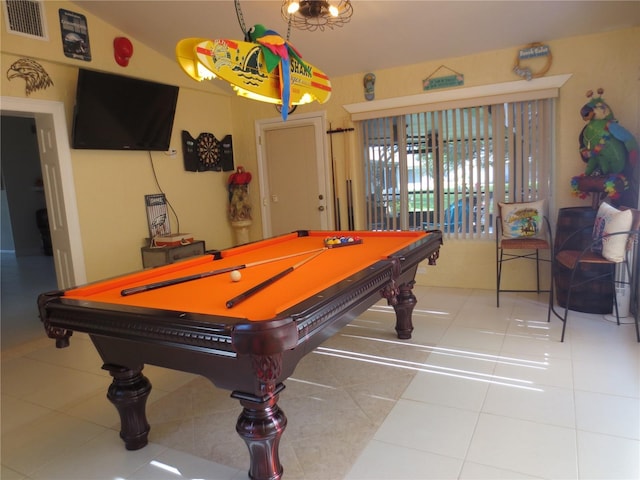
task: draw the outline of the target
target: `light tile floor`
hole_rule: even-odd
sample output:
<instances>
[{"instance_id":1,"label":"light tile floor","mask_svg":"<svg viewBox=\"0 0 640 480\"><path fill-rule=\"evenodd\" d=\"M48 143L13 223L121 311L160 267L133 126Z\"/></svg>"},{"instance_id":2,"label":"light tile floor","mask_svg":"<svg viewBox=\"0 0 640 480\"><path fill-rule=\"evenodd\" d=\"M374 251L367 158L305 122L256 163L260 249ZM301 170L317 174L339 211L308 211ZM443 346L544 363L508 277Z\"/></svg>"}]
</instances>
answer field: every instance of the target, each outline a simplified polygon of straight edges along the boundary
<instances>
[{"instance_id":1,"label":"light tile floor","mask_svg":"<svg viewBox=\"0 0 640 480\"><path fill-rule=\"evenodd\" d=\"M565 342L560 344L560 321L547 322L544 296L504 294L497 310L494 291L418 287L413 340L406 342L394 338L392 311L381 302L302 360L278 402L289 418L280 449L286 479L492 479L537 478L560 479L640 479L640 350L632 324L617 326L600 316L572 312ZM43 334L2 349L2 479L128 480L203 479L247 479L248 451L234 429L240 409L237 402L202 378L151 366L144 368L154 387L147 408L151 425L150 444L137 452L126 451L118 435L118 414L104 396L110 379L88 337L74 334L70 348L59 350Z\"/></svg>"}]
</instances>

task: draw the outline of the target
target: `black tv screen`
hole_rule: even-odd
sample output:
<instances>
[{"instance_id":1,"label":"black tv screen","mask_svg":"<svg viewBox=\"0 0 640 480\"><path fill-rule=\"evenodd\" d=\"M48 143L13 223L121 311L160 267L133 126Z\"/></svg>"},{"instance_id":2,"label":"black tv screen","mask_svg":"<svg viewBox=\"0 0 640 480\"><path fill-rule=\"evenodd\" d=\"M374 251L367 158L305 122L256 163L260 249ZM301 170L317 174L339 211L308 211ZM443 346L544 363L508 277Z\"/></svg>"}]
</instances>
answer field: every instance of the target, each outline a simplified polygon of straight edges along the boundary
<instances>
[{"instance_id":1,"label":"black tv screen","mask_svg":"<svg viewBox=\"0 0 640 480\"><path fill-rule=\"evenodd\" d=\"M178 87L112 74L80 69L78 75L76 98L72 131L72 147L77 149L168 151L169 147L178 95Z\"/></svg>"}]
</instances>

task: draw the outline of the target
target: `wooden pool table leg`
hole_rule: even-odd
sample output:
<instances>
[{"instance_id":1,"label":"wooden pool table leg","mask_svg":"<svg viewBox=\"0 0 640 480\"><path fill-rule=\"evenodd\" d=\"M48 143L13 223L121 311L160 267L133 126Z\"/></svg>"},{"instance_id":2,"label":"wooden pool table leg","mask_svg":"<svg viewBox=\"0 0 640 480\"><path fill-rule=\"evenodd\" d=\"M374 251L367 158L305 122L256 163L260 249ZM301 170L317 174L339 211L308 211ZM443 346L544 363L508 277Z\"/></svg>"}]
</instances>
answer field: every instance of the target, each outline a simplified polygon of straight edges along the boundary
<instances>
[{"instance_id":1,"label":"wooden pool table leg","mask_svg":"<svg viewBox=\"0 0 640 480\"><path fill-rule=\"evenodd\" d=\"M104 364L103 369L108 370L113 380L108 390L107 397L114 405L120 414L121 426L120 436L124 442L127 450L137 450L147 445L150 428L146 418L146 402L151 390L151 383L141 372L143 368L133 369L110 364Z\"/></svg>"},{"instance_id":2,"label":"wooden pool table leg","mask_svg":"<svg viewBox=\"0 0 640 480\"><path fill-rule=\"evenodd\" d=\"M413 292L413 286L415 282L414 281L401 285L399 289L398 302L393 306L396 314L396 330L399 339L411 339L413 329L412 318L412 313L417 302L417 300Z\"/></svg>"},{"instance_id":3,"label":"wooden pool table leg","mask_svg":"<svg viewBox=\"0 0 640 480\"><path fill-rule=\"evenodd\" d=\"M278 480L282 478L283 468L279 459L279 447L280 439L287 425L287 420L285 414L277 405L280 391L285 388L282 383L276 387L274 393L262 398L246 393L234 391L231 396L238 399L243 407L243 411L237 419L236 430L248 447L250 455L250 462L249 477L254 480Z\"/></svg>"},{"instance_id":4,"label":"wooden pool table leg","mask_svg":"<svg viewBox=\"0 0 640 480\"><path fill-rule=\"evenodd\" d=\"M416 281L412 281L398 286L394 284L389 286L380 293L387 299L389 305L393 306L396 314L396 325L395 329L399 339L411 339L413 329L412 318L412 313L417 301L416 297L413 293L413 287Z\"/></svg>"}]
</instances>

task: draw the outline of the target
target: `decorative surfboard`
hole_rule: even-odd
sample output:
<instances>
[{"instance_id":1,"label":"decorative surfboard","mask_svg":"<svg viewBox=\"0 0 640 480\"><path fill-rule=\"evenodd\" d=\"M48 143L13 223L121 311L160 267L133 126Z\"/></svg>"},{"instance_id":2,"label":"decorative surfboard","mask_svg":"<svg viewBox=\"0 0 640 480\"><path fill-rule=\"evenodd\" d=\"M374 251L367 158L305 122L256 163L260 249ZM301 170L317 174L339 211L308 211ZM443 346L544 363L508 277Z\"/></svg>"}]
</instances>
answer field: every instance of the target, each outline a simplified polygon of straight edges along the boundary
<instances>
[{"instance_id":1,"label":"decorative surfboard","mask_svg":"<svg viewBox=\"0 0 640 480\"><path fill-rule=\"evenodd\" d=\"M180 41L177 46L176 50L179 62L188 74L195 78L187 69L186 65L193 64L194 57L209 70L217 76L235 86L261 97L263 101L281 104L280 86L279 75L277 69L268 74L263 55L259 44L248 42L225 39L206 40L201 38L188 38ZM305 62L303 67L295 58L291 58L291 105L298 105L308 103L314 100L324 104L331 97L331 83L327 75L315 67Z\"/></svg>"}]
</instances>

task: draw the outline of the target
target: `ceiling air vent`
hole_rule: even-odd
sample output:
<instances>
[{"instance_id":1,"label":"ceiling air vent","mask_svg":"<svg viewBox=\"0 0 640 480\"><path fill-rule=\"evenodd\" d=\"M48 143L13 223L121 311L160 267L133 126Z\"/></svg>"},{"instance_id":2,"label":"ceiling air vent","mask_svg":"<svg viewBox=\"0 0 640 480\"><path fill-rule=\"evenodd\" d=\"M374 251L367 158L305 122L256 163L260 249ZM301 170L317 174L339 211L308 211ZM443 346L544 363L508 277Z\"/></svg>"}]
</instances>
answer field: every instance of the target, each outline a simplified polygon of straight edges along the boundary
<instances>
[{"instance_id":1,"label":"ceiling air vent","mask_svg":"<svg viewBox=\"0 0 640 480\"><path fill-rule=\"evenodd\" d=\"M5 5L5 15L7 23L7 29L9 33L31 37L44 40L48 40L44 11L44 6L42 1L36 0L7 0L2 3Z\"/></svg>"}]
</instances>

